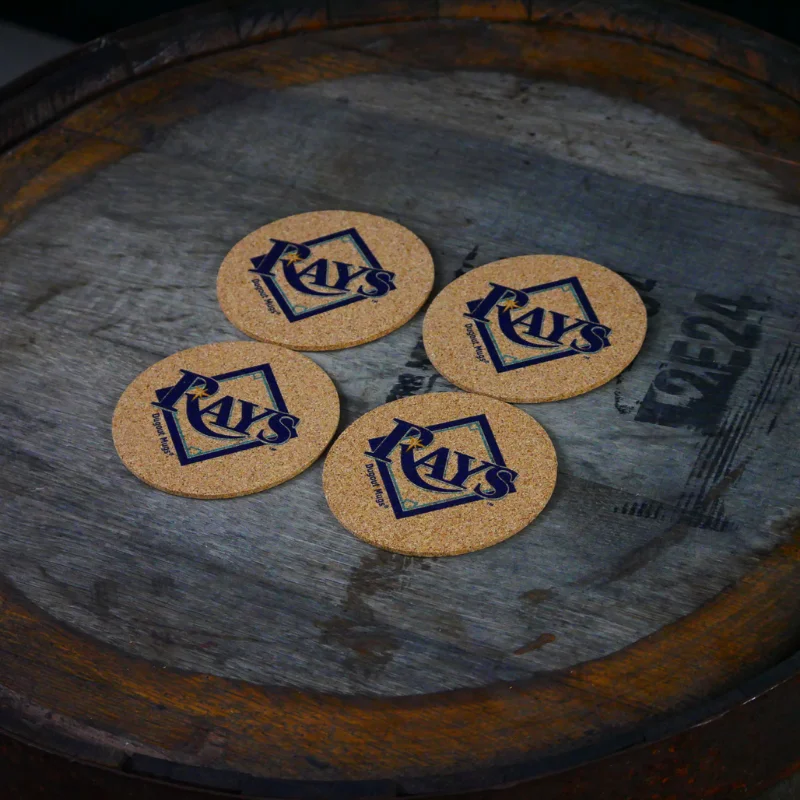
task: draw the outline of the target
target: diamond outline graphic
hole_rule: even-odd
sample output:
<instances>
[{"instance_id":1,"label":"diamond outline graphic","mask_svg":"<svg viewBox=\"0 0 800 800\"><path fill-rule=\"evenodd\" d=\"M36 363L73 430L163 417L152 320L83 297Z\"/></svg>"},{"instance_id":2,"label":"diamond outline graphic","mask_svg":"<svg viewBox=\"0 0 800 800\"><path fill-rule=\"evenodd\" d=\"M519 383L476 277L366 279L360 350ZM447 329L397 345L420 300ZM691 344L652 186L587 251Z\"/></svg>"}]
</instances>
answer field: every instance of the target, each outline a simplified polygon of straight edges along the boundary
<instances>
[{"instance_id":1,"label":"diamond outline graphic","mask_svg":"<svg viewBox=\"0 0 800 800\"><path fill-rule=\"evenodd\" d=\"M488 499L474 493L449 500L434 501L433 503L420 504L415 501L408 501L402 498L389 463L381 461L375 461L394 514L397 520L450 507ZM468 426L469 430L479 430L493 464L503 467L507 466L485 413L424 427L433 432ZM369 441L371 450L377 447L384 437L377 437ZM517 490L512 482L509 493L513 493ZM414 503L413 507L408 508L406 503Z\"/></svg>"},{"instance_id":2,"label":"diamond outline graphic","mask_svg":"<svg viewBox=\"0 0 800 800\"><path fill-rule=\"evenodd\" d=\"M368 296L355 294L307 309L303 306L294 306L282 290L272 275L265 275L257 271L266 255L249 259L255 268L248 271L258 273L266 286L290 323L295 322L360 301L370 299ZM349 238L369 267L379 270L389 272L383 268L355 227L347 229L303 242L296 243L312 248L317 245L330 241Z\"/></svg>"},{"instance_id":3,"label":"diamond outline graphic","mask_svg":"<svg viewBox=\"0 0 800 800\"><path fill-rule=\"evenodd\" d=\"M179 423L176 418L177 412L169 411L156 405L163 415L172 443L181 466L183 466L265 445L270 443L252 439L240 444L226 445L211 451L203 451L198 455L192 455L191 451L198 448L186 445ZM272 405L272 409L290 415L270 365L264 364L217 375L207 376L220 383L250 374L258 380L260 372ZM173 386L156 389L156 397L159 402Z\"/></svg>"},{"instance_id":4,"label":"diamond outline graphic","mask_svg":"<svg viewBox=\"0 0 800 800\"><path fill-rule=\"evenodd\" d=\"M544 354L521 360L516 357L507 355L502 353L488 323L465 314L477 327L496 372L500 373L520 369L533 365L582 354L568 347L555 353ZM520 290L530 296L559 287L566 291L571 289L584 315L586 321L601 324L578 278L572 277L526 288ZM482 301L480 300L467 301L467 307L470 312Z\"/></svg>"}]
</instances>

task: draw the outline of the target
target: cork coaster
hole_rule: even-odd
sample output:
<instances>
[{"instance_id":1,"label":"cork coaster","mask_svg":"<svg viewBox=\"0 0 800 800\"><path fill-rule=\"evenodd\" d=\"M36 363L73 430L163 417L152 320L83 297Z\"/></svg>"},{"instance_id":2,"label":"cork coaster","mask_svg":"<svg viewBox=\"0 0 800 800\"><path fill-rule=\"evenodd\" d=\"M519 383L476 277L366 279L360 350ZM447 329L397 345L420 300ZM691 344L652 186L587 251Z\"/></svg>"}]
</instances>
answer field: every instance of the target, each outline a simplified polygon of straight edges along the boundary
<instances>
[{"instance_id":1,"label":"cork coaster","mask_svg":"<svg viewBox=\"0 0 800 800\"><path fill-rule=\"evenodd\" d=\"M338 394L328 375L306 356L272 345L250 342L226 342L200 346L173 354L144 371L126 388L115 409L112 426L114 444L123 463L145 483L170 493L195 498L228 498L257 492L288 480L310 466L321 454L337 429L339 414Z\"/></svg>"},{"instance_id":2,"label":"cork coaster","mask_svg":"<svg viewBox=\"0 0 800 800\"><path fill-rule=\"evenodd\" d=\"M423 323L424 345L429 358L436 369L456 386L513 402L528 403L558 400L585 393L611 380L630 364L642 346L646 329L646 309L634 288L617 274L604 267L582 259L563 256L539 255L508 258L473 270L447 286L433 301Z\"/></svg>"},{"instance_id":3,"label":"cork coaster","mask_svg":"<svg viewBox=\"0 0 800 800\"><path fill-rule=\"evenodd\" d=\"M235 326L253 338L303 350L333 350L369 342L399 328L420 309L432 289L434 274L432 256L421 239L399 224L370 214L344 211L319 211L288 217L262 227L241 240L224 259L216 282L221 309Z\"/></svg>"},{"instance_id":4,"label":"cork coaster","mask_svg":"<svg viewBox=\"0 0 800 800\"><path fill-rule=\"evenodd\" d=\"M523 410L490 398L457 391L403 398L370 411L346 429L330 449L323 470L323 490L332 512L349 531L371 544L384 549L415 556L439 556L463 554L489 547L519 532L541 512L554 490L557 468L556 452L545 430Z\"/></svg>"}]
</instances>

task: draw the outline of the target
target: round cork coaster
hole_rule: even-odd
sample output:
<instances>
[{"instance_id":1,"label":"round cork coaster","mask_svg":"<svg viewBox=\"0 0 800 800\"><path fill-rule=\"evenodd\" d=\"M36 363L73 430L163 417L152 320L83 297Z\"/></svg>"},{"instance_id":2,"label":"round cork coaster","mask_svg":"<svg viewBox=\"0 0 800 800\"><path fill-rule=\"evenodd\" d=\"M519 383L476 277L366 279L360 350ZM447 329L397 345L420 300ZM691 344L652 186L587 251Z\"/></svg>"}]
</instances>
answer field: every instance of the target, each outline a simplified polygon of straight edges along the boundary
<instances>
[{"instance_id":1,"label":"round cork coaster","mask_svg":"<svg viewBox=\"0 0 800 800\"><path fill-rule=\"evenodd\" d=\"M333 350L370 342L398 328L415 315L428 296L433 285L434 269L430 251L416 235L395 222L370 214L345 211L317 211L284 218L256 230L237 243L222 262L217 281L218 298L224 313L235 326L253 338L301 350Z\"/></svg>"},{"instance_id":2,"label":"round cork coaster","mask_svg":"<svg viewBox=\"0 0 800 800\"><path fill-rule=\"evenodd\" d=\"M115 409L112 426L114 444L123 463L145 483L170 493L195 498L227 498L258 492L288 480L308 467L319 457L335 433L339 417L338 394L329 376L306 356L272 345L250 342L225 342L205 345L175 353L145 370L126 388Z\"/></svg>"},{"instance_id":3,"label":"round cork coaster","mask_svg":"<svg viewBox=\"0 0 800 800\"><path fill-rule=\"evenodd\" d=\"M435 368L457 387L514 402L529 403L558 400L585 393L611 380L630 364L642 346L646 330L646 310L633 286L611 270L583 259L549 254L504 259L473 270L447 286L432 302L423 322L424 349Z\"/></svg>"},{"instance_id":4,"label":"round cork coaster","mask_svg":"<svg viewBox=\"0 0 800 800\"><path fill-rule=\"evenodd\" d=\"M413 556L443 556L463 554L489 547L519 532L543 510L555 487L557 467L556 452L545 430L523 410L488 397L458 392L446 392L404 398L372 410L347 428L330 449L323 468L323 488L329 506L342 525L358 537L377 547Z\"/></svg>"}]
</instances>

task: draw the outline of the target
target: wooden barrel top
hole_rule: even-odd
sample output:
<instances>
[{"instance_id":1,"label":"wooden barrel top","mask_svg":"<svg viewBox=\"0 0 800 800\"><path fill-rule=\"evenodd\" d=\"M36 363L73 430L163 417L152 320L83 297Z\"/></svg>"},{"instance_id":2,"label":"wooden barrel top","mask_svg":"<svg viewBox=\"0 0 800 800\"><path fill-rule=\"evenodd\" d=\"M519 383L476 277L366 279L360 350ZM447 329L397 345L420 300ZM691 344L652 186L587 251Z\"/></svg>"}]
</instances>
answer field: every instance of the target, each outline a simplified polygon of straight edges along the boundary
<instances>
[{"instance_id":1,"label":"wooden barrel top","mask_svg":"<svg viewBox=\"0 0 800 800\"><path fill-rule=\"evenodd\" d=\"M351 2L276 11L270 3L211 4L100 40L12 84L2 99L0 175L2 486L0 569L0 729L94 764L221 790L280 796L387 796L491 789L643 742L668 721L732 696L796 652L800 631L800 517L797 510L800 253L800 53L778 39L677 3L648 2ZM321 489L321 463L282 486L252 497L206 502L168 496L141 484L120 464L111 442L110 419L121 390L143 369L179 348L243 337L225 319L214 296L217 268L229 248L249 231L278 217L328 207L383 214L411 228L429 244L437 266L436 291L463 272L496 259L528 253L564 253L597 261L627 276L648 305L649 329L642 353L617 380L582 397L524 408L548 429L559 454L559 481L551 504L530 528L495 548L456 558L414 559L379 551L347 534L329 513ZM344 425L389 399L453 388L432 369L421 342L421 315L390 336L354 349L312 354L341 391Z\"/></svg>"}]
</instances>

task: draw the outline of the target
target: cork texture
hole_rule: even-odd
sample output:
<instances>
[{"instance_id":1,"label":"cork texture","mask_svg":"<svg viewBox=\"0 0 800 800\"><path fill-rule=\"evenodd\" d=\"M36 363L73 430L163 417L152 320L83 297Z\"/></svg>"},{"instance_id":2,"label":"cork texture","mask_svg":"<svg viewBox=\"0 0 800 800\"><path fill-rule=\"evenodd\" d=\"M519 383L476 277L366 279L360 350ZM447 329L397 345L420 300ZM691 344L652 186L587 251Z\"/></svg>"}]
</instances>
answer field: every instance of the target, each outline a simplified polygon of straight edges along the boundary
<instances>
[{"instance_id":1,"label":"cork texture","mask_svg":"<svg viewBox=\"0 0 800 800\"><path fill-rule=\"evenodd\" d=\"M225 258L218 274L217 291L222 310L233 324L250 337L300 350L333 350L369 342L391 332L413 317L428 297L433 285L434 269L431 254L423 242L408 229L392 221L371 214L343 211L318 211L287 217L258 229L237 243Z\"/></svg>"},{"instance_id":2,"label":"cork texture","mask_svg":"<svg viewBox=\"0 0 800 800\"><path fill-rule=\"evenodd\" d=\"M372 410L347 428L331 448L324 464L323 489L331 510L344 527L363 540L383 549L414 556L450 556L481 550L513 536L540 514L551 496L556 482L557 460L552 442L542 426L523 410L488 397L459 392L446 392L404 398Z\"/></svg>"},{"instance_id":3,"label":"cork texture","mask_svg":"<svg viewBox=\"0 0 800 800\"><path fill-rule=\"evenodd\" d=\"M113 441L123 463L143 482L169 493L196 498L225 498L255 493L283 482L302 472L318 458L334 435L339 419L339 399L333 382L320 367L303 355L273 345L250 342L226 342L200 346L173 354L145 370L124 391L115 409L112 424Z\"/></svg>"},{"instance_id":4,"label":"cork texture","mask_svg":"<svg viewBox=\"0 0 800 800\"><path fill-rule=\"evenodd\" d=\"M423 324L424 347L431 362L438 371L458 387L513 402L530 403L559 400L585 393L611 380L629 365L642 346L646 330L646 310L634 287L613 271L588 261L567 256L539 255L504 259L473 270L447 286L431 303Z\"/></svg>"}]
</instances>

